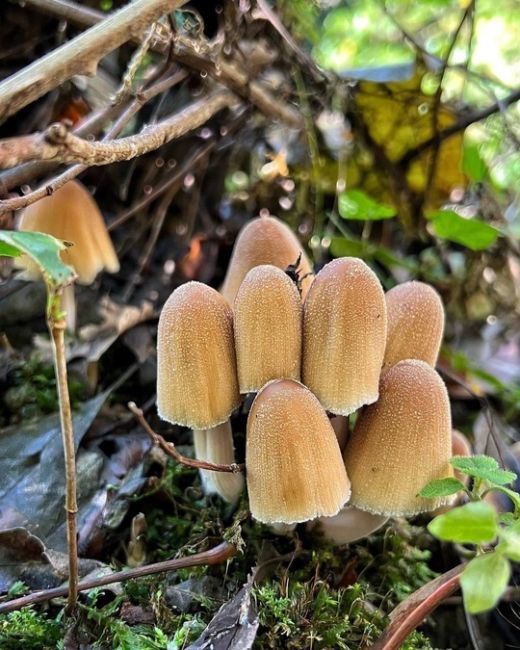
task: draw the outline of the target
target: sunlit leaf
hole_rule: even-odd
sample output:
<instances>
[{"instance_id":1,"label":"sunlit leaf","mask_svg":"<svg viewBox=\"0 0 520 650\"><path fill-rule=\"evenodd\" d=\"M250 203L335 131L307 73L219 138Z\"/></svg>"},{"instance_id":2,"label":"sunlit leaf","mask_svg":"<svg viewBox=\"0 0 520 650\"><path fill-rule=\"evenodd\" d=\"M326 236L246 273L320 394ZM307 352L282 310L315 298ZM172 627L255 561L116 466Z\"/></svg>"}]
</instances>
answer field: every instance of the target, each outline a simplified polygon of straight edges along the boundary
<instances>
[{"instance_id":1,"label":"sunlit leaf","mask_svg":"<svg viewBox=\"0 0 520 650\"><path fill-rule=\"evenodd\" d=\"M378 202L359 189L352 189L346 191L339 195L338 211L341 216L346 219L361 220L378 220L387 219L395 216L396 212L395 208Z\"/></svg>"},{"instance_id":2,"label":"sunlit leaf","mask_svg":"<svg viewBox=\"0 0 520 650\"><path fill-rule=\"evenodd\" d=\"M66 244L50 235L36 232L14 231L0 231L0 255L13 256L17 257L21 254L26 254L34 261L52 285L59 286L70 282L74 277L74 272L72 268L63 263L60 257L60 252L66 248Z\"/></svg>"},{"instance_id":3,"label":"sunlit leaf","mask_svg":"<svg viewBox=\"0 0 520 650\"><path fill-rule=\"evenodd\" d=\"M428 529L432 535L444 541L479 544L493 541L496 537L498 532L497 515L495 509L485 501L477 501L455 508L444 514L438 516L429 523Z\"/></svg>"},{"instance_id":4,"label":"sunlit leaf","mask_svg":"<svg viewBox=\"0 0 520 650\"><path fill-rule=\"evenodd\" d=\"M517 477L515 473L510 471L502 470L496 460L490 456L482 455L478 455L469 457L461 456L456 456L450 459L450 464L456 469L470 476L478 478L499 485L506 485L514 481Z\"/></svg>"},{"instance_id":5,"label":"sunlit leaf","mask_svg":"<svg viewBox=\"0 0 520 650\"><path fill-rule=\"evenodd\" d=\"M487 166L480 153L480 149L476 144L472 143L470 144L464 144L462 164L463 171L467 174L470 179L476 182L480 182L485 178L487 170Z\"/></svg>"},{"instance_id":6,"label":"sunlit leaf","mask_svg":"<svg viewBox=\"0 0 520 650\"><path fill-rule=\"evenodd\" d=\"M433 498L452 495L466 488L463 483L457 479L452 477L446 477L448 478L431 481L419 492L418 496L425 498Z\"/></svg>"},{"instance_id":7,"label":"sunlit leaf","mask_svg":"<svg viewBox=\"0 0 520 650\"><path fill-rule=\"evenodd\" d=\"M432 224L434 233L439 237L462 245L474 251L482 250L486 249L494 243L499 235L499 231L485 222L475 218L467 219L462 217L452 210L439 210L441 211L431 212L426 215L428 219Z\"/></svg>"},{"instance_id":8,"label":"sunlit leaf","mask_svg":"<svg viewBox=\"0 0 520 650\"><path fill-rule=\"evenodd\" d=\"M468 563L463 572L460 579L462 589L465 608L470 614L476 614L494 608L508 585L511 573L511 568L507 559L500 553L492 552L475 558Z\"/></svg>"}]
</instances>

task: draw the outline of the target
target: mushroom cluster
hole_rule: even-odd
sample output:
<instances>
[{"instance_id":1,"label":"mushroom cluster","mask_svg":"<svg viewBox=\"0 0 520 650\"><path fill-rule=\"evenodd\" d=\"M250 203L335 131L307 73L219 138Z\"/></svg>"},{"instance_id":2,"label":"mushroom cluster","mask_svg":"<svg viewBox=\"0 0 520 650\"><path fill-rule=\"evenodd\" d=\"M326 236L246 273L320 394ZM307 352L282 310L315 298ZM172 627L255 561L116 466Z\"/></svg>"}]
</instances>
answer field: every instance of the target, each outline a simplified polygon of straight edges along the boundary
<instances>
[{"instance_id":1,"label":"mushroom cluster","mask_svg":"<svg viewBox=\"0 0 520 650\"><path fill-rule=\"evenodd\" d=\"M158 411L163 420L193 428L196 457L219 464L235 462L230 418L245 394L256 393L247 420L245 465L251 515L261 523L290 525L308 521L318 522L330 538L340 542L351 541L379 527L389 516L411 516L447 504L446 498L426 499L416 496L427 482L451 475L451 419L447 389L434 369L443 333L444 315L441 299L431 287L420 282L405 282L385 294L375 273L359 258L343 257L326 264L315 277L306 254L288 227L273 217L260 217L249 222L238 236L221 293L199 282L188 282L172 292L161 313L158 332ZM208 493L217 493L231 503L237 500L243 488L243 475L201 470L203 486ZM359 409L352 432L348 433L348 417Z\"/></svg>"}]
</instances>

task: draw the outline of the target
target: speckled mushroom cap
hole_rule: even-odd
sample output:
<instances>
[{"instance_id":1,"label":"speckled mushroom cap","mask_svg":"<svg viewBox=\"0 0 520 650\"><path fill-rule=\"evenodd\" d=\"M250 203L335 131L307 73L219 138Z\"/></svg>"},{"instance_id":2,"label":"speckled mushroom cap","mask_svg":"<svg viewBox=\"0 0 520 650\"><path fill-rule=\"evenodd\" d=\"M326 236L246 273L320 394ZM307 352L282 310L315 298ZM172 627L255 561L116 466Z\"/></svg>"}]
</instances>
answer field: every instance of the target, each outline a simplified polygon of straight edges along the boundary
<instances>
[{"instance_id":1,"label":"speckled mushroom cap","mask_svg":"<svg viewBox=\"0 0 520 650\"><path fill-rule=\"evenodd\" d=\"M166 301L159 318L157 348L157 404L159 416L164 420L196 429L210 429L226 421L240 402L236 369L231 308L220 294L210 287L198 282L188 282L175 290Z\"/></svg>"},{"instance_id":2,"label":"speckled mushroom cap","mask_svg":"<svg viewBox=\"0 0 520 650\"><path fill-rule=\"evenodd\" d=\"M377 401L379 380L386 339L386 310L383 290L376 275L361 259L346 257L337 259L324 266L315 278L304 304L303 349L303 382L318 398L326 410L338 415L348 415L364 405Z\"/></svg>"},{"instance_id":3,"label":"speckled mushroom cap","mask_svg":"<svg viewBox=\"0 0 520 650\"><path fill-rule=\"evenodd\" d=\"M83 284L91 284L99 272L105 269L113 273L119 271L119 262L102 216L97 204L84 186L73 179L51 194L24 209L18 229L24 231L42 232L72 243L71 247L61 252L62 260L75 269L79 282ZM20 263L25 269L25 277L32 279L39 277L40 273L34 263L24 257Z\"/></svg>"},{"instance_id":4,"label":"speckled mushroom cap","mask_svg":"<svg viewBox=\"0 0 520 650\"><path fill-rule=\"evenodd\" d=\"M247 422L246 453L247 484L252 515L259 521L266 523L282 523L289 524L306 521L321 516L334 516L350 497L350 484L342 460L336 437L325 412L313 394L303 385L292 380L277 380L269 383L259 392L251 408Z\"/></svg>"},{"instance_id":5,"label":"speckled mushroom cap","mask_svg":"<svg viewBox=\"0 0 520 650\"><path fill-rule=\"evenodd\" d=\"M417 359L422 360L434 367L436 363L443 335L444 325L444 312L441 299L437 292L430 285L416 281L411 281L396 286L386 293L385 297L387 310L388 322L387 340L383 367L387 368L404 359Z\"/></svg>"},{"instance_id":6,"label":"speckled mushroom cap","mask_svg":"<svg viewBox=\"0 0 520 650\"><path fill-rule=\"evenodd\" d=\"M236 240L231 258L221 292L228 302L233 305L240 286L248 272L253 268L260 265L271 264L283 270L289 266L295 264L301 254L299 269L300 277L312 272L312 266L300 243L288 226L275 217L258 217L248 222L241 230ZM308 276L302 283L302 297L304 298L312 282L312 276Z\"/></svg>"},{"instance_id":7,"label":"speckled mushroom cap","mask_svg":"<svg viewBox=\"0 0 520 650\"><path fill-rule=\"evenodd\" d=\"M352 505L375 514L391 516L411 516L422 512L431 511L450 501L450 497L434 499L417 498L418 492L430 481L452 476L452 471L449 461L451 454L451 421L449 400L446 388L436 371L424 362L416 360L403 360L382 374L379 399L377 403L366 407L360 414L344 452L344 459L348 474L352 482Z\"/></svg>"},{"instance_id":8,"label":"speckled mushroom cap","mask_svg":"<svg viewBox=\"0 0 520 650\"><path fill-rule=\"evenodd\" d=\"M299 293L294 283L284 271L272 265L260 265L249 271L241 285L234 304L234 331L240 392L244 393L258 391L270 380L282 378L300 379L302 334L302 305Z\"/></svg>"}]
</instances>

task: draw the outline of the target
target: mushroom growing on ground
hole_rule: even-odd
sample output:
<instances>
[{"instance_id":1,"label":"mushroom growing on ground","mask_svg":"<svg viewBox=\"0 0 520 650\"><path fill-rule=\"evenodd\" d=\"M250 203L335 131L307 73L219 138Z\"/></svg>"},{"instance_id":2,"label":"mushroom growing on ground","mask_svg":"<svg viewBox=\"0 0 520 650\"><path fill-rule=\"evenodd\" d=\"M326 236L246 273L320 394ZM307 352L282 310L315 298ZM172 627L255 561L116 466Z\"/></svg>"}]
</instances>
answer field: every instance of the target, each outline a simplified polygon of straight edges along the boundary
<instances>
[{"instance_id":1,"label":"mushroom growing on ground","mask_svg":"<svg viewBox=\"0 0 520 650\"><path fill-rule=\"evenodd\" d=\"M435 368L444 330L444 311L441 299L437 292L430 285L416 281L410 281L396 286L385 294L388 322L388 330L384 361L384 367L388 368L400 361L406 359L420 359Z\"/></svg>"},{"instance_id":2,"label":"mushroom growing on ground","mask_svg":"<svg viewBox=\"0 0 520 650\"><path fill-rule=\"evenodd\" d=\"M377 277L361 259L345 257L337 259L324 266L315 278L304 304L303 341L303 382L318 398L325 409L337 415L349 415L362 406L376 401L379 393L378 387L386 340L386 310L383 290Z\"/></svg>"},{"instance_id":3,"label":"mushroom growing on ground","mask_svg":"<svg viewBox=\"0 0 520 650\"><path fill-rule=\"evenodd\" d=\"M312 266L298 239L286 224L274 217L258 217L248 222L239 233L235 243L221 292L228 302L233 305L240 286L248 272L253 268L260 265L271 264L283 270L298 263L297 270L301 283L302 297L304 299L312 282Z\"/></svg>"},{"instance_id":4,"label":"mushroom growing on ground","mask_svg":"<svg viewBox=\"0 0 520 650\"><path fill-rule=\"evenodd\" d=\"M105 269L112 273L119 271L119 262L101 213L95 201L84 186L77 181L70 181L50 195L24 209L19 225L19 230L24 231L42 232L74 244L61 253L63 261L73 267L78 277L78 282L87 285L92 283L99 272ZM63 291L62 306L66 313L67 329L72 332L75 330L76 314L73 285L69 285ZM25 257L18 262L25 270L24 276L30 279L38 278L40 274L34 262Z\"/></svg>"},{"instance_id":5,"label":"mushroom growing on ground","mask_svg":"<svg viewBox=\"0 0 520 650\"><path fill-rule=\"evenodd\" d=\"M249 271L241 285L234 304L234 331L240 393L256 392L270 380L285 378L300 380L302 333L302 305L298 291L293 282L283 270L271 265L260 265Z\"/></svg>"},{"instance_id":6,"label":"mushroom growing on ground","mask_svg":"<svg viewBox=\"0 0 520 650\"><path fill-rule=\"evenodd\" d=\"M346 506L340 510L338 514L332 517L321 517L308 524L308 528L312 530L316 529L326 540L334 544L341 545L355 542L368 536L379 529L388 521L389 517L382 515L377 515L359 509L353 506Z\"/></svg>"},{"instance_id":7,"label":"mushroom growing on ground","mask_svg":"<svg viewBox=\"0 0 520 650\"><path fill-rule=\"evenodd\" d=\"M189 282L175 289L166 302L159 318L157 349L157 404L159 417L171 423L178 424L197 430L198 451L205 454L204 460L215 463L234 462L233 442L226 425L230 416L240 403L233 336L233 317L231 308L220 294L210 287L198 282ZM231 482L240 493L244 478L238 474L231 474L225 479L227 492ZM212 480L212 486L217 486L220 480ZM203 481L207 486L207 475L203 475ZM213 440L210 436L219 436L218 441Z\"/></svg>"},{"instance_id":8,"label":"mushroom growing on ground","mask_svg":"<svg viewBox=\"0 0 520 650\"><path fill-rule=\"evenodd\" d=\"M451 501L451 497L428 499L417 497L418 492L430 481L447 477L453 474L450 463L452 440L450 406L447 390L439 375L425 362L417 360L403 360L382 374L379 401L361 411L344 452L345 465L352 484L352 505L372 513L389 516L412 516L422 512L431 511Z\"/></svg>"},{"instance_id":9,"label":"mushroom growing on ground","mask_svg":"<svg viewBox=\"0 0 520 650\"><path fill-rule=\"evenodd\" d=\"M267 384L258 394L251 408L247 424L246 447L246 467L250 506L253 517L261 522L291 524L310 520L322 516L332 516L338 513L350 496L350 485L335 435L327 416L316 397L303 385L293 380L275 380Z\"/></svg>"}]
</instances>

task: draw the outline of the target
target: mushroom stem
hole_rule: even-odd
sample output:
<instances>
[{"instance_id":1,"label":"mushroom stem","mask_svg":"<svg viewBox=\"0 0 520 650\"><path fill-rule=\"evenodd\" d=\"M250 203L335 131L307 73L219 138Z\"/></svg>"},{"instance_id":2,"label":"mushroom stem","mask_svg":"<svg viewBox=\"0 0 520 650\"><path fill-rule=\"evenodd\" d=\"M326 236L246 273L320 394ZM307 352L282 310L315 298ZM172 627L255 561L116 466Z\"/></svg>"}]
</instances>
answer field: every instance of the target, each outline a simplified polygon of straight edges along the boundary
<instances>
[{"instance_id":1,"label":"mushroom stem","mask_svg":"<svg viewBox=\"0 0 520 650\"><path fill-rule=\"evenodd\" d=\"M62 294L62 301L61 303L65 316L66 329L69 334L74 334L76 330L76 308L74 284L72 283L64 287Z\"/></svg>"},{"instance_id":2,"label":"mushroom stem","mask_svg":"<svg viewBox=\"0 0 520 650\"><path fill-rule=\"evenodd\" d=\"M195 458L216 464L235 464L235 457L231 425L228 421L213 428L205 430L193 430L194 438ZM217 472L201 469L200 474L204 492L208 494L217 494L226 501L233 504L237 501L244 488L244 478L242 474Z\"/></svg>"},{"instance_id":3,"label":"mushroom stem","mask_svg":"<svg viewBox=\"0 0 520 650\"><path fill-rule=\"evenodd\" d=\"M323 535L324 539L335 544L340 545L351 543L367 537L385 524L389 518L384 515L377 515L360 510L352 506L346 506L338 514L332 517L322 517L308 523L308 529L312 530L316 528Z\"/></svg>"}]
</instances>

